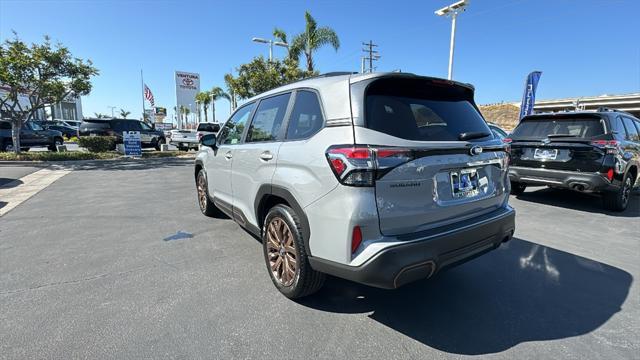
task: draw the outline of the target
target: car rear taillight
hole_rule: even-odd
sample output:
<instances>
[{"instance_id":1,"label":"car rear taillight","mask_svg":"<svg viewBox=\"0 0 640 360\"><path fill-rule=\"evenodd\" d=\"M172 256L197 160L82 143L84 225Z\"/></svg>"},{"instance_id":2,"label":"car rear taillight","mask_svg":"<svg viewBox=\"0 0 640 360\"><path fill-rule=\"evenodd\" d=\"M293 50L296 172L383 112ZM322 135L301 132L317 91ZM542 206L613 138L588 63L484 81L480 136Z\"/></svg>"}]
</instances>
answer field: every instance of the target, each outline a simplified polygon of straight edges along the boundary
<instances>
[{"instance_id":1,"label":"car rear taillight","mask_svg":"<svg viewBox=\"0 0 640 360\"><path fill-rule=\"evenodd\" d=\"M612 168L610 169L606 172L606 178L611 182L613 180L614 174L614 169Z\"/></svg>"},{"instance_id":2,"label":"car rear taillight","mask_svg":"<svg viewBox=\"0 0 640 360\"><path fill-rule=\"evenodd\" d=\"M503 138L502 141L504 143L509 144L513 142L514 141L510 138Z\"/></svg>"},{"instance_id":3,"label":"car rear taillight","mask_svg":"<svg viewBox=\"0 0 640 360\"><path fill-rule=\"evenodd\" d=\"M605 149L607 154L618 154L618 149L620 145L620 142L616 140L594 140L589 143L593 146L603 149Z\"/></svg>"},{"instance_id":4,"label":"car rear taillight","mask_svg":"<svg viewBox=\"0 0 640 360\"><path fill-rule=\"evenodd\" d=\"M359 226L355 226L353 229L351 243L351 248L352 254L356 252L362 241L362 234L361 229Z\"/></svg>"},{"instance_id":5,"label":"car rear taillight","mask_svg":"<svg viewBox=\"0 0 640 360\"><path fill-rule=\"evenodd\" d=\"M380 174L399 165L409 161L413 158L411 150L401 148L343 145L345 146L335 146L328 149L326 155L330 165L335 175L342 184L352 186L373 186L375 182L376 174Z\"/></svg>"},{"instance_id":6,"label":"car rear taillight","mask_svg":"<svg viewBox=\"0 0 640 360\"><path fill-rule=\"evenodd\" d=\"M197 140L200 141L204 134L200 132L197 132L196 135Z\"/></svg>"}]
</instances>

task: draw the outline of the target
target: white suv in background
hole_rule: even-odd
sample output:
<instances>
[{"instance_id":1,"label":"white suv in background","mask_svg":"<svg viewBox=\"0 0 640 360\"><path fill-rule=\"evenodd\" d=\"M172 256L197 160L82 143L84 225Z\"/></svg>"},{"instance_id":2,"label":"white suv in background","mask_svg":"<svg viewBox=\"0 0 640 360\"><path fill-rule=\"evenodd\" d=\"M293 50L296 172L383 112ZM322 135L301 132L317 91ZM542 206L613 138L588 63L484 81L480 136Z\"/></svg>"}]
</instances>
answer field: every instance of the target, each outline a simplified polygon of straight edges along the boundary
<instances>
[{"instance_id":1,"label":"white suv in background","mask_svg":"<svg viewBox=\"0 0 640 360\"><path fill-rule=\"evenodd\" d=\"M508 147L493 135L475 105L473 87L467 84L403 73L346 74L333 73L301 81L272 90L249 100L233 113L217 135L207 134L201 140L202 148L195 161L195 176L200 209L205 215L216 216L222 212L262 239L266 266L274 284L286 297L295 298L311 294L321 287L327 274L382 288L396 288L412 281L428 278L445 267L465 261L496 247L513 236L515 211L509 206Z\"/></svg>"}]
</instances>

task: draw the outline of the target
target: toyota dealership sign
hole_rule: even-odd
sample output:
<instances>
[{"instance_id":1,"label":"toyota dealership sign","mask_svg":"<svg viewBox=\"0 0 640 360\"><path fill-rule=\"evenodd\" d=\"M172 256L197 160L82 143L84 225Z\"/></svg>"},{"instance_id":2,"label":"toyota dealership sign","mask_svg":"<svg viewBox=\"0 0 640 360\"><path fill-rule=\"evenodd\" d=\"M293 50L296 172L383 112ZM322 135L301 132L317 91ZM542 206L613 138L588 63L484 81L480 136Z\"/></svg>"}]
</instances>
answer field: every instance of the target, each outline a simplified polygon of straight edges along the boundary
<instances>
[{"instance_id":1,"label":"toyota dealership sign","mask_svg":"<svg viewBox=\"0 0 640 360\"><path fill-rule=\"evenodd\" d=\"M175 74L177 105L189 108L191 112L195 111L195 96L200 90L200 81L199 74L195 73L192 73L176 71Z\"/></svg>"}]
</instances>

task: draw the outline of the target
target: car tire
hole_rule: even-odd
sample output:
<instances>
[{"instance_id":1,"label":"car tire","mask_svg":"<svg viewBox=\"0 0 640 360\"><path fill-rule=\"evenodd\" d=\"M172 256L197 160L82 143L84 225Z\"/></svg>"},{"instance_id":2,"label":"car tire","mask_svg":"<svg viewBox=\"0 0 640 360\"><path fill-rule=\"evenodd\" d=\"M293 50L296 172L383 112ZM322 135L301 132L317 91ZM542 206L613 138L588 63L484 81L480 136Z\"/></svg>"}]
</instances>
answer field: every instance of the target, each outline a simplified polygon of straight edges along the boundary
<instances>
[{"instance_id":1,"label":"car tire","mask_svg":"<svg viewBox=\"0 0 640 360\"><path fill-rule=\"evenodd\" d=\"M603 194L603 204L605 209L619 212L624 211L627 207L631 196L631 192L633 187L634 181L630 172L627 172L624 177L621 185L619 189L615 191L607 192Z\"/></svg>"},{"instance_id":2,"label":"car tire","mask_svg":"<svg viewBox=\"0 0 640 360\"><path fill-rule=\"evenodd\" d=\"M265 219L262 231L263 252L266 266L273 284L286 297L292 299L299 298L310 295L316 292L323 286L326 275L311 268L306 252L300 219L293 209L285 205L275 205L268 213Z\"/></svg>"},{"instance_id":3,"label":"car tire","mask_svg":"<svg viewBox=\"0 0 640 360\"><path fill-rule=\"evenodd\" d=\"M166 142L167 141L163 138L159 138L156 143L155 148L158 151L162 150L161 149L161 145L165 144Z\"/></svg>"},{"instance_id":4,"label":"car tire","mask_svg":"<svg viewBox=\"0 0 640 360\"><path fill-rule=\"evenodd\" d=\"M63 145L64 143L63 139L61 138L56 137L51 145L49 145L48 149L51 151L57 151L57 146L59 145Z\"/></svg>"},{"instance_id":5,"label":"car tire","mask_svg":"<svg viewBox=\"0 0 640 360\"><path fill-rule=\"evenodd\" d=\"M510 193L513 195L517 196L522 194L524 193L527 186L526 184L518 182L511 182L511 189Z\"/></svg>"},{"instance_id":6,"label":"car tire","mask_svg":"<svg viewBox=\"0 0 640 360\"><path fill-rule=\"evenodd\" d=\"M208 193L208 183L205 171L202 168L198 173L196 180L196 186L198 198L198 203L201 211L205 216L212 217L220 217L224 215L215 205L211 200Z\"/></svg>"},{"instance_id":7,"label":"car tire","mask_svg":"<svg viewBox=\"0 0 640 360\"><path fill-rule=\"evenodd\" d=\"M13 145L12 140L8 139L7 139L3 141L0 141L0 151L5 152L13 151Z\"/></svg>"}]
</instances>

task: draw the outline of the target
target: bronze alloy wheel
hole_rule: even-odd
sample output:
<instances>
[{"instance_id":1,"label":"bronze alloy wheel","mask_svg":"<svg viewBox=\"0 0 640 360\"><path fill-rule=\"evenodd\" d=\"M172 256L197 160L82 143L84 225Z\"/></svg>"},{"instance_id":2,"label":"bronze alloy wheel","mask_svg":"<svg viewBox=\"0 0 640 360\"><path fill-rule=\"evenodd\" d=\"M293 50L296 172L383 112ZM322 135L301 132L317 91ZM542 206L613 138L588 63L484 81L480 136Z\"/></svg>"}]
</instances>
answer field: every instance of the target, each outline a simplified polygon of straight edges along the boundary
<instances>
[{"instance_id":1,"label":"bronze alloy wheel","mask_svg":"<svg viewBox=\"0 0 640 360\"><path fill-rule=\"evenodd\" d=\"M298 261L297 252L295 247L293 234L285 221L279 217L273 217L267 227L267 253L270 269L275 279L283 286L291 286L295 279L298 269Z\"/></svg>"},{"instance_id":2,"label":"bronze alloy wheel","mask_svg":"<svg viewBox=\"0 0 640 360\"><path fill-rule=\"evenodd\" d=\"M207 201L206 182L205 178L201 173L198 177L197 184L197 188L199 205L201 209L201 211L205 211L207 205Z\"/></svg>"}]
</instances>

